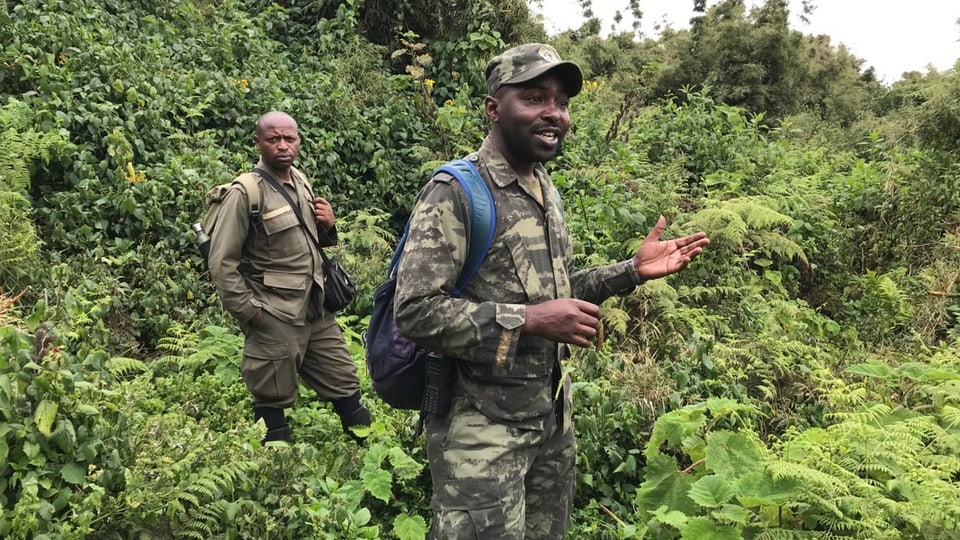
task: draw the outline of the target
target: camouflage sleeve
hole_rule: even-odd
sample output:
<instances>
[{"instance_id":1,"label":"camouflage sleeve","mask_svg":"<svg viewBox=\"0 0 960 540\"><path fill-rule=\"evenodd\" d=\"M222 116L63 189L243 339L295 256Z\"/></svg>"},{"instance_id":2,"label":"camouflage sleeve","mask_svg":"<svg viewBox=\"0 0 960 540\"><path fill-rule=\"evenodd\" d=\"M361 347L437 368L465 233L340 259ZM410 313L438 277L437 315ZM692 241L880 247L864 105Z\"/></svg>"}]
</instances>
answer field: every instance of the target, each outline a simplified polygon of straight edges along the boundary
<instances>
[{"instance_id":1,"label":"camouflage sleeve","mask_svg":"<svg viewBox=\"0 0 960 540\"><path fill-rule=\"evenodd\" d=\"M398 329L402 334L422 346L445 355L476 362L492 362L517 346L526 306L465 298L450 297L467 254L465 215L466 204L462 190L456 183L434 179L423 190L411 216L409 233L399 266L395 305L395 318Z\"/></svg>"},{"instance_id":2,"label":"camouflage sleeve","mask_svg":"<svg viewBox=\"0 0 960 540\"><path fill-rule=\"evenodd\" d=\"M225 309L240 321L246 322L253 318L262 305L254 299L254 292L247 284L239 269L244 246L249 228L249 205L245 193L239 188L229 189L223 199L215 228L211 235L210 251L208 261L209 272Z\"/></svg>"},{"instance_id":3,"label":"camouflage sleeve","mask_svg":"<svg viewBox=\"0 0 960 540\"><path fill-rule=\"evenodd\" d=\"M627 294L631 292L643 282L636 270L632 259L616 263L582 270L574 270L570 272L572 293L574 297L594 303L599 305L611 296Z\"/></svg>"}]
</instances>

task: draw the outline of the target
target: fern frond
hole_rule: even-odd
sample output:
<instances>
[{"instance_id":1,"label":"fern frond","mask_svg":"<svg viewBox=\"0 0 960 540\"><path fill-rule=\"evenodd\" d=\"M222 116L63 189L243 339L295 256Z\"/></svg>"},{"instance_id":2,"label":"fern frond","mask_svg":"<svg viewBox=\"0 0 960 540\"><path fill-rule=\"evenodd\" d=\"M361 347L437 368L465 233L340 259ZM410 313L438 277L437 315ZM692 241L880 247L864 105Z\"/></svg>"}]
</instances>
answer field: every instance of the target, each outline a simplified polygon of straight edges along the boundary
<instances>
[{"instance_id":1,"label":"fern frond","mask_svg":"<svg viewBox=\"0 0 960 540\"><path fill-rule=\"evenodd\" d=\"M847 493L848 488L843 480L835 476L799 463L777 460L769 463L767 467L773 478L778 480L787 478L796 480L801 483L815 486L829 495L834 496Z\"/></svg>"},{"instance_id":2,"label":"fern frond","mask_svg":"<svg viewBox=\"0 0 960 540\"><path fill-rule=\"evenodd\" d=\"M137 359L126 357L114 357L108 360L106 367L109 371L116 376L121 377L130 377L144 372L148 370L148 366L142 361Z\"/></svg>"},{"instance_id":3,"label":"fern frond","mask_svg":"<svg viewBox=\"0 0 960 540\"><path fill-rule=\"evenodd\" d=\"M184 502L189 503L194 507L200 505L200 499L193 493L186 491L181 491L175 495L176 499Z\"/></svg>"},{"instance_id":4,"label":"fern frond","mask_svg":"<svg viewBox=\"0 0 960 540\"><path fill-rule=\"evenodd\" d=\"M694 214L688 222L688 226L694 229L705 231L712 241L725 243L738 248L742 245L747 233L748 227L740 215L734 210L726 208L706 208Z\"/></svg>"},{"instance_id":5,"label":"fern frond","mask_svg":"<svg viewBox=\"0 0 960 540\"><path fill-rule=\"evenodd\" d=\"M840 412L832 413L828 416L838 421L862 424L880 425L883 418L887 417L890 413L892 409L889 405L882 403L876 403L871 405L867 409L851 412Z\"/></svg>"},{"instance_id":6,"label":"fern frond","mask_svg":"<svg viewBox=\"0 0 960 540\"><path fill-rule=\"evenodd\" d=\"M954 429L960 426L960 408L949 405L945 405L940 412L940 418L946 423L945 427L949 429Z\"/></svg>"},{"instance_id":7,"label":"fern frond","mask_svg":"<svg viewBox=\"0 0 960 540\"><path fill-rule=\"evenodd\" d=\"M774 202L767 197L757 196L730 199L724 202L723 206L739 214L748 228L755 231L774 230L789 228L793 222L792 218L781 213L774 209Z\"/></svg>"},{"instance_id":8,"label":"fern frond","mask_svg":"<svg viewBox=\"0 0 960 540\"><path fill-rule=\"evenodd\" d=\"M808 262L805 254L800 246L780 232L764 230L749 234L751 242L761 251L769 257L779 257L788 261L796 258L804 262Z\"/></svg>"}]
</instances>

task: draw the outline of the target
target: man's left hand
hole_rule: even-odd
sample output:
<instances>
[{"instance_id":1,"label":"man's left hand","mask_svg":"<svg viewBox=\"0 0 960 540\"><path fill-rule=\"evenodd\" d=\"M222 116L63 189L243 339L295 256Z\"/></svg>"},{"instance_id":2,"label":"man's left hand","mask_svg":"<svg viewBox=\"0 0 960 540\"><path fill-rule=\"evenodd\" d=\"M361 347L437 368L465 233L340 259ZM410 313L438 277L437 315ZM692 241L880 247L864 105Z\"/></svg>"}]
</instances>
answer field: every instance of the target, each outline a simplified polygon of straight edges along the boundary
<instances>
[{"instance_id":1,"label":"man's left hand","mask_svg":"<svg viewBox=\"0 0 960 540\"><path fill-rule=\"evenodd\" d=\"M328 230L334 226L335 222L335 215L331 204L325 199L321 197L315 197L313 200L313 207L315 218L318 224L322 226L324 230Z\"/></svg>"},{"instance_id":2,"label":"man's left hand","mask_svg":"<svg viewBox=\"0 0 960 540\"><path fill-rule=\"evenodd\" d=\"M694 258L698 256L710 241L704 232L698 232L682 238L661 241L660 237L666 225L666 218L661 215L655 226L644 239L633 258L634 265L640 277L645 280L659 278L676 272L682 269Z\"/></svg>"}]
</instances>

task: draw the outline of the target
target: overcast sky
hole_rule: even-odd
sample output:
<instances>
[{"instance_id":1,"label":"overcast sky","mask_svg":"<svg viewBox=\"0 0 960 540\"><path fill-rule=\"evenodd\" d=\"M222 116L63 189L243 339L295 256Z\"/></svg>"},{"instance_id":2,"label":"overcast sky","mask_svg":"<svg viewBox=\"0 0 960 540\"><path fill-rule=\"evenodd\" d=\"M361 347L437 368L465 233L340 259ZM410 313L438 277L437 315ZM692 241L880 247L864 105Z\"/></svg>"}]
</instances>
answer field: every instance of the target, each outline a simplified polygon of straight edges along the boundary
<instances>
[{"instance_id":1,"label":"overcast sky","mask_svg":"<svg viewBox=\"0 0 960 540\"><path fill-rule=\"evenodd\" d=\"M790 0L792 28L807 34L827 34L835 46L842 42L856 56L866 60L864 67L873 66L879 79L888 84L897 81L905 70L926 72L928 64L940 71L951 69L960 56L960 27L956 24L960 15L960 0L815 0L816 9L807 25L799 20L801 0ZM665 22L675 29L687 28L692 12L693 0L640 0L640 8L643 13L641 30L646 37L657 37L657 28ZM578 0L543 0L545 24L549 33L556 33L582 24L582 13ZM613 23L613 15L619 7L625 19L616 27L619 32L633 29L627 0L593 0L593 11L602 21L602 29L605 35ZM747 0L748 5L756 5L762 2ZM715 5L717 0L708 0L708 5Z\"/></svg>"}]
</instances>

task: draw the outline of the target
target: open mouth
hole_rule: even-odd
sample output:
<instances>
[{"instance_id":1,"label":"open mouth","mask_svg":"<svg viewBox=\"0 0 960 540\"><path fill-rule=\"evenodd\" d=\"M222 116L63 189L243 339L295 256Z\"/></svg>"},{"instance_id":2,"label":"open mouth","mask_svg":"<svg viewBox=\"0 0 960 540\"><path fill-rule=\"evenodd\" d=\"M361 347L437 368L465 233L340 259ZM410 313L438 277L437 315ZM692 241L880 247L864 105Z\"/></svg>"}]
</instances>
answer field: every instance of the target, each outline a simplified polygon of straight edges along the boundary
<instances>
[{"instance_id":1,"label":"open mouth","mask_svg":"<svg viewBox=\"0 0 960 540\"><path fill-rule=\"evenodd\" d=\"M543 143L547 145L555 145L559 143L560 137L559 131L554 129L548 129L546 130L542 130L535 132L535 136Z\"/></svg>"}]
</instances>

